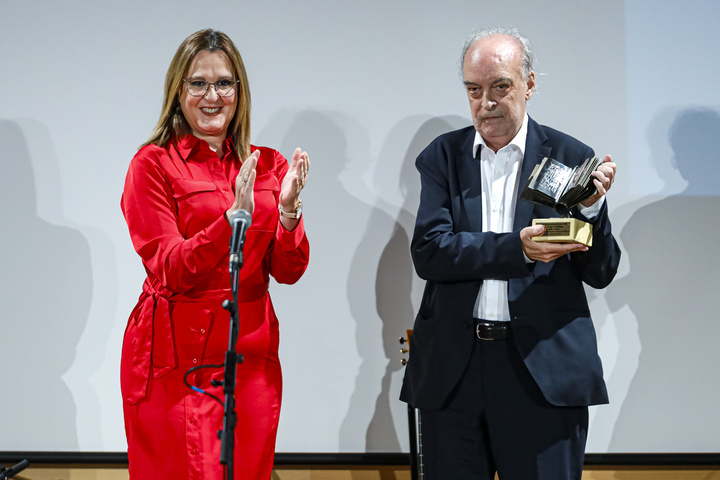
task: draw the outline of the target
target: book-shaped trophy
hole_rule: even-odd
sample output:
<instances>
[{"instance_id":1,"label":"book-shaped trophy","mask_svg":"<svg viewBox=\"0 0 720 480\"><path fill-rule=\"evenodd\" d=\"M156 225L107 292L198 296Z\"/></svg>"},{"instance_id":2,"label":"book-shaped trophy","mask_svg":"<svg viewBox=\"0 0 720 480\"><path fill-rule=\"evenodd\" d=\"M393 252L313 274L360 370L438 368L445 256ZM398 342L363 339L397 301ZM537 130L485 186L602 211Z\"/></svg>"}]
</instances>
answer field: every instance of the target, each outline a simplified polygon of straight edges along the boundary
<instances>
[{"instance_id":1,"label":"book-shaped trophy","mask_svg":"<svg viewBox=\"0 0 720 480\"><path fill-rule=\"evenodd\" d=\"M545 231L541 236L533 237L533 241L540 242L580 243L588 246L592 246L592 225L569 216L571 209L596 193L591 173L602 164L602 160L596 157L587 159L581 164L575 167L569 167L551 158L545 157L533 170L527 183L519 198L541 205L552 207L560 214L562 218L533 219L532 225L541 224L545 226Z\"/></svg>"}]
</instances>

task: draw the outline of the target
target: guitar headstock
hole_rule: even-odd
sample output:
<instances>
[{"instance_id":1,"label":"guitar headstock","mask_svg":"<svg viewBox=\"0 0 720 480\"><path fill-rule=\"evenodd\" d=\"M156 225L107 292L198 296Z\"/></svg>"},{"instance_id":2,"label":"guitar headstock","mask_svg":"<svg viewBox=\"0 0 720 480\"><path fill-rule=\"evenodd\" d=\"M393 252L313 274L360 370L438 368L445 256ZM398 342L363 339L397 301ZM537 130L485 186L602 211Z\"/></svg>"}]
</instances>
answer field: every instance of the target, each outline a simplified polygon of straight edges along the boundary
<instances>
[{"instance_id":1,"label":"guitar headstock","mask_svg":"<svg viewBox=\"0 0 720 480\"><path fill-rule=\"evenodd\" d=\"M405 336L399 338L399 343L407 348L401 348L401 353L405 355L410 353L409 352L410 340L414 329L405 329ZM407 358L403 357L401 360L402 365L406 365L408 360Z\"/></svg>"}]
</instances>

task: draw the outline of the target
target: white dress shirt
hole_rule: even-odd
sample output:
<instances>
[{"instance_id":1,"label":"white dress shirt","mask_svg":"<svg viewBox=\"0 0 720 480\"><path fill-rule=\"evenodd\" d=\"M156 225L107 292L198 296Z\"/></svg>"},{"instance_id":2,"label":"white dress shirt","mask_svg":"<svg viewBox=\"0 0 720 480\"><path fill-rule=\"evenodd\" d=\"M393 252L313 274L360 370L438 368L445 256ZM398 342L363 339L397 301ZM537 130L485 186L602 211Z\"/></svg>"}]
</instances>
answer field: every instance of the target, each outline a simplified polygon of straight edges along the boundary
<instances>
[{"instance_id":1,"label":"white dress shirt","mask_svg":"<svg viewBox=\"0 0 720 480\"><path fill-rule=\"evenodd\" d=\"M527 134L528 117L526 113L521 128L509 144L495 152L486 145L480 134L476 131L473 148L473 155L476 159L479 151L480 156L482 187L482 232L506 233L512 231L520 171L521 171ZM473 317L493 321L510 321L507 293L507 280L484 279L477 297Z\"/></svg>"}]
</instances>

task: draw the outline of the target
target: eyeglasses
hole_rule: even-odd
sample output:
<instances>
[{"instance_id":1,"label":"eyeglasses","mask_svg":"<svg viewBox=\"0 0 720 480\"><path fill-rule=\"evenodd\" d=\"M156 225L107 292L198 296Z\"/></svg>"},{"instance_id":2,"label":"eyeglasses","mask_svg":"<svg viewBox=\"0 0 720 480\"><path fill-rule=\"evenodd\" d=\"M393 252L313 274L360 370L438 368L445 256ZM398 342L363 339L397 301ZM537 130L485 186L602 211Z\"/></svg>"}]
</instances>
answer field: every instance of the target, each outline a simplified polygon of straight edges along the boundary
<instances>
[{"instance_id":1,"label":"eyeglasses","mask_svg":"<svg viewBox=\"0 0 720 480\"><path fill-rule=\"evenodd\" d=\"M198 97L202 97L206 95L210 86L213 86L218 96L223 97L227 97L232 96L235 92L235 88L239 80L229 79L222 79L215 82L209 82L204 80L194 79L183 79L187 87L187 90L190 95Z\"/></svg>"}]
</instances>

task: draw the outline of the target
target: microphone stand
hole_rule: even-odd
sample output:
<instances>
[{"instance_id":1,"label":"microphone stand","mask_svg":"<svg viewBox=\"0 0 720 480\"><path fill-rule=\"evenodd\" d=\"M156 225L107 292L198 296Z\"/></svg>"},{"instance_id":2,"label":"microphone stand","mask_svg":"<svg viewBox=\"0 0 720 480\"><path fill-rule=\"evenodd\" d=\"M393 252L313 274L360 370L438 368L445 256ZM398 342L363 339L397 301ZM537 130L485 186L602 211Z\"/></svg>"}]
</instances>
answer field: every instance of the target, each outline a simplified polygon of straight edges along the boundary
<instances>
[{"instance_id":1,"label":"microphone stand","mask_svg":"<svg viewBox=\"0 0 720 480\"><path fill-rule=\"evenodd\" d=\"M15 475L29 466L28 460L24 459L17 464L7 470L4 466L0 466L0 480L5 480L13 478Z\"/></svg>"},{"instance_id":2,"label":"microphone stand","mask_svg":"<svg viewBox=\"0 0 720 480\"><path fill-rule=\"evenodd\" d=\"M232 300L224 300L222 307L230 312L230 322L229 345L225 357L224 368L223 391L225 395L224 413L222 430L218 431L218 436L221 441L220 464L227 466L227 479L233 480L234 431L238 420L235 411L235 401L234 394L236 383L236 373L237 365L243 362L243 356L235 351L236 343L239 332L238 304L237 299L239 279L239 272L243 262L241 245L238 255L231 252L230 259L230 268Z\"/></svg>"}]
</instances>

